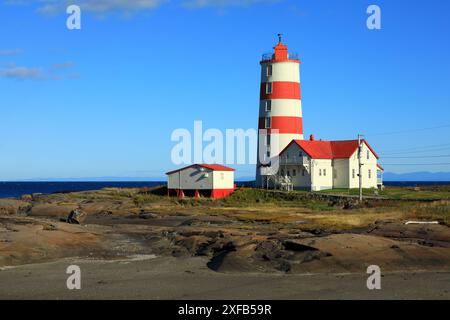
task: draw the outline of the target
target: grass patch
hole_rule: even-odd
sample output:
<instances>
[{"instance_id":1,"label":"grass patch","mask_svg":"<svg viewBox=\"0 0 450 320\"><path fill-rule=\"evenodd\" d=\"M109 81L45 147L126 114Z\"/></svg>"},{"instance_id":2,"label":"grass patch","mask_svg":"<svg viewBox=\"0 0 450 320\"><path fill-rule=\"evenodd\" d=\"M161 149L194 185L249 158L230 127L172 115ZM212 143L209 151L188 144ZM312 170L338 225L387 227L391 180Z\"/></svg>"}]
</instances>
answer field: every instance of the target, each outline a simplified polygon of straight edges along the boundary
<instances>
[{"instance_id":1,"label":"grass patch","mask_svg":"<svg viewBox=\"0 0 450 320\"><path fill-rule=\"evenodd\" d=\"M247 188L243 188L237 190L228 197L216 201L221 205L227 207L246 207L253 206L260 207L268 205L275 205L281 207L303 207L308 209L321 211L326 210L333 210L336 208L331 205L329 201L311 198L308 192L297 191L287 192L275 190L267 190Z\"/></svg>"},{"instance_id":2,"label":"grass patch","mask_svg":"<svg viewBox=\"0 0 450 320\"><path fill-rule=\"evenodd\" d=\"M450 199L450 186L444 185L436 185L434 186L410 187L385 187L383 191L379 191L378 194L385 197L394 199L415 200L441 200ZM325 190L319 191L320 193L342 195L359 195L359 189L357 188L347 189L337 188L335 189ZM372 188L373 189L363 189L363 195L370 196L374 196L376 189Z\"/></svg>"}]
</instances>

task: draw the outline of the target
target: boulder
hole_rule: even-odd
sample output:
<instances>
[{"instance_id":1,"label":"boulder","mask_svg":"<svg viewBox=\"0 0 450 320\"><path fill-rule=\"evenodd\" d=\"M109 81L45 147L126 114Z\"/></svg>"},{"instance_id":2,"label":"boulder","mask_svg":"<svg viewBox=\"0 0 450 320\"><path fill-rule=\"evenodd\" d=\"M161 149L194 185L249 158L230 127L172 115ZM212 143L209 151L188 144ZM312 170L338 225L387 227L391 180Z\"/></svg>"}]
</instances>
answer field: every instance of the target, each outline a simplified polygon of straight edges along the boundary
<instances>
[{"instance_id":1,"label":"boulder","mask_svg":"<svg viewBox=\"0 0 450 320\"><path fill-rule=\"evenodd\" d=\"M72 224L80 224L86 218L86 214L82 211L78 209L75 209L70 212L67 218L67 223Z\"/></svg>"}]
</instances>

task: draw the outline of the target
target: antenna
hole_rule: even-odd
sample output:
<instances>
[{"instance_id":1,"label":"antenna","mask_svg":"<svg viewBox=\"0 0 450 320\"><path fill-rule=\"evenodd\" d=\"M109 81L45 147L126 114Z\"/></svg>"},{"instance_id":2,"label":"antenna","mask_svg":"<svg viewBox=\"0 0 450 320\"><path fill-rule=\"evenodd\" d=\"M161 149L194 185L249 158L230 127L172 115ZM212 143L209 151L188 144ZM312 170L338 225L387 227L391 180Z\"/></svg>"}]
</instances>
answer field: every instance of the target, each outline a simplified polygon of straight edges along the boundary
<instances>
[{"instance_id":1,"label":"antenna","mask_svg":"<svg viewBox=\"0 0 450 320\"><path fill-rule=\"evenodd\" d=\"M281 43L282 38L282 34L280 33L277 34L277 35L279 39L279 43Z\"/></svg>"}]
</instances>

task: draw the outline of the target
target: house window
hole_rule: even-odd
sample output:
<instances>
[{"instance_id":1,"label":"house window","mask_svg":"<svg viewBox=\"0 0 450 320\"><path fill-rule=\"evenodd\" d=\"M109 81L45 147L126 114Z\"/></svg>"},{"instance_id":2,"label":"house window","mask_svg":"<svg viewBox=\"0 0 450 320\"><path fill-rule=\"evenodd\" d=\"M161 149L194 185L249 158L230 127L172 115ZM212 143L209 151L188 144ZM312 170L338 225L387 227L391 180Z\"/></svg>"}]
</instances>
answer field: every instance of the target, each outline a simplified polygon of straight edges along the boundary
<instances>
[{"instance_id":1,"label":"house window","mask_svg":"<svg viewBox=\"0 0 450 320\"><path fill-rule=\"evenodd\" d=\"M271 94L272 92L272 84L273 83L269 82L267 83L266 84L266 94Z\"/></svg>"},{"instance_id":2,"label":"house window","mask_svg":"<svg viewBox=\"0 0 450 320\"><path fill-rule=\"evenodd\" d=\"M266 145L269 146L270 146L271 140L271 136L270 135L266 135Z\"/></svg>"},{"instance_id":3,"label":"house window","mask_svg":"<svg viewBox=\"0 0 450 320\"><path fill-rule=\"evenodd\" d=\"M289 159L289 153L287 151L286 155L286 159Z\"/></svg>"},{"instance_id":4,"label":"house window","mask_svg":"<svg viewBox=\"0 0 450 320\"><path fill-rule=\"evenodd\" d=\"M322 176L322 169L319 169L319 176Z\"/></svg>"},{"instance_id":5,"label":"house window","mask_svg":"<svg viewBox=\"0 0 450 320\"><path fill-rule=\"evenodd\" d=\"M326 169L323 169L323 175L326 176Z\"/></svg>"},{"instance_id":6,"label":"house window","mask_svg":"<svg viewBox=\"0 0 450 320\"><path fill-rule=\"evenodd\" d=\"M270 112L271 110L271 100L266 100L265 103L265 110L266 112Z\"/></svg>"},{"instance_id":7,"label":"house window","mask_svg":"<svg viewBox=\"0 0 450 320\"><path fill-rule=\"evenodd\" d=\"M269 157L270 159L270 151L271 150L267 151L266 155L268 159Z\"/></svg>"},{"instance_id":8,"label":"house window","mask_svg":"<svg viewBox=\"0 0 450 320\"><path fill-rule=\"evenodd\" d=\"M370 158L370 152L371 151L367 150L367 160L371 159Z\"/></svg>"},{"instance_id":9,"label":"house window","mask_svg":"<svg viewBox=\"0 0 450 320\"><path fill-rule=\"evenodd\" d=\"M284 169L281 169L281 176L284 176Z\"/></svg>"},{"instance_id":10,"label":"house window","mask_svg":"<svg viewBox=\"0 0 450 320\"><path fill-rule=\"evenodd\" d=\"M265 120L265 126L266 130L267 128L271 128L271 119L270 117L266 117Z\"/></svg>"},{"instance_id":11,"label":"house window","mask_svg":"<svg viewBox=\"0 0 450 320\"><path fill-rule=\"evenodd\" d=\"M352 169L352 177L354 180L355 176L355 169Z\"/></svg>"},{"instance_id":12,"label":"house window","mask_svg":"<svg viewBox=\"0 0 450 320\"><path fill-rule=\"evenodd\" d=\"M290 176L290 170L287 170L287 176Z\"/></svg>"},{"instance_id":13,"label":"house window","mask_svg":"<svg viewBox=\"0 0 450 320\"><path fill-rule=\"evenodd\" d=\"M296 169L293 169L293 176L296 176Z\"/></svg>"},{"instance_id":14,"label":"house window","mask_svg":"<svg viewBox=\"0 0 450 320\"><path fill-rule=\"evenodd\" d=\"M266 70L266 75L268 76L272 76L272 70L273 72L272 67L272 65L267 65Z\"/></svg>"},{"instance_id":15,"label":"house window","mask_svg":"<svg viewBox=\"0 0 450 320\"><path fill-rule=\"evenodd\" d=\"M371 171L369 168L368 173L368 178L371 179Z\"/></svg>"},{"instance_id":16,"label":"house window","mask_svg":"<svg viewBox=\"0 0 450 320\"><path fill-rule=\"evenodd\" d=\"M302 176L305 176L305 170L303 168L302 172Z\"/></svg>"}]
</instances>

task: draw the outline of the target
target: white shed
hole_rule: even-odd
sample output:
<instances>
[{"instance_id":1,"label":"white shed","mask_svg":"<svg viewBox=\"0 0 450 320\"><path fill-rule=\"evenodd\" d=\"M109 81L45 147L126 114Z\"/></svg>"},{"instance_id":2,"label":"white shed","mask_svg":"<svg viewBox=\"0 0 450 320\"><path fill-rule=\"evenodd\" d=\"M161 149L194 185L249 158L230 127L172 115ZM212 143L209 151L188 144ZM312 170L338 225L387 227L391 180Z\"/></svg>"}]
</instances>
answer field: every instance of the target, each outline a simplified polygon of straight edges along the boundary
<instances>
[{"instance_id":1,"label":"white shed","mask_svg":"<svg viewBox=\"0 0 450 320\"><path fill-rule=\"evenodd\" d=\"M217 164L195 164L172 171L166 173L168 177L168 196L175 195L179 197L190 196L199 197L200 195L213 198L222 198L227 196L235 190L234 177L234 169L232 168Z\"/></svg>"}]
</instances>

